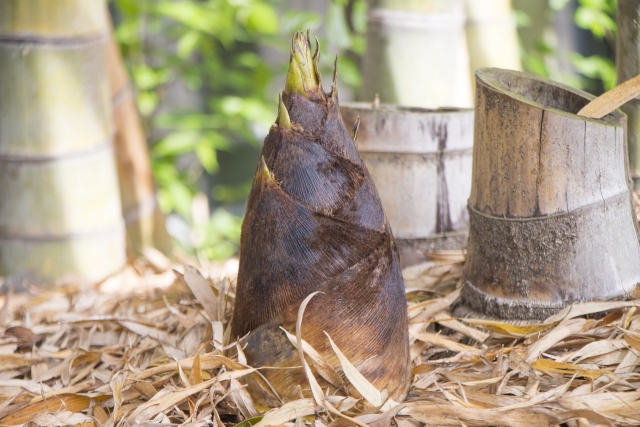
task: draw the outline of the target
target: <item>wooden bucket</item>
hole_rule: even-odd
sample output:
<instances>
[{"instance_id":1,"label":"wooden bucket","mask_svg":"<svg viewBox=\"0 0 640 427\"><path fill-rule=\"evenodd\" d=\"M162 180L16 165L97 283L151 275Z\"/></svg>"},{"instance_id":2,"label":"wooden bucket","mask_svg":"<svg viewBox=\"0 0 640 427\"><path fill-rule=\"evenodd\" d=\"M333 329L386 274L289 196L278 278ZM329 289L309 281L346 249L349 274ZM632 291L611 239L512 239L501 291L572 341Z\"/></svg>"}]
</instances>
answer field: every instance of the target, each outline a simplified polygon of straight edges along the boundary
<instances>
[{"instance_id":1,"label":"wooden bucket","mask_svg":"<svg viewBox=\"0 0 640 427\"><path fill-rule=\"evenodd\" d=\"M107 74L106 53L109 26L105 2L95 0L3 0L0 4L0 144L0 276L19 280L26 276L50 281L64 275L73 275L89 281L101 280L123 267L125 262L123 222L111 141L112 135L110 96Z\"/></svg>"},{"instance_id":2,"label":"wooden bucket","mask_svg":"<svg viewBox=\"0 0 640 427\"><path fill-rule=\"evenodd\" d=\"M462 249L466 245L468 224L467 201L470 192L473 139L473 109L443 109L433 110L382 105L376 108L364 103L347 103L340 107L344 120L348 127L360 118L356 145L374 181L403 259L417 259L410 253L421 253L449 249Z\"/></svg>"},{"instance_id":3,"label":"wooden bucket","mask_svg":"<svg viewBox=\"0 0 640 427\"><path fill-rule=\"evenodd\" d=\"M472 107L471 79L465 33L464 0L381 0L368 13L367 50L363 60L363 81L362 100L374 99L377 92L382 102L407 106L431 108L446 107Z\"/></svg>"},{"instance_id":4,"label":"wooden bucket","mask_svg":"<svg viewBox=\"0 0 640 427\"><path fill-rule=\"evenodd\" d=\"M552 81L520 72L496 69L481 69L476 74L476 107L472 185L469 203L470 227L467 258L463 272L462 305L485 315L511 319L542 319L575 302L626 298L640 280L640 248L627 168L627 154L625 134L626 117L619 109L602 119L589 119L575 114L594 97L586 93Z\"/></svg>"},{"instance_id":5,"label":"wooden bucket","mask_svg":"<svg viewBox=\"0 0 640 427\"><path fill-rule=\"evenodd\" d=\"M617 17L618 35L616 39L616 54L617 83L620 84L640 74L640 30L637 25L640 20L640 3L636 0L618 0L618 10ZM640 190L640 96L624 104L620 109L628 116L627 128L630 170L636 192Z\"/></svg>"}]
</instances>

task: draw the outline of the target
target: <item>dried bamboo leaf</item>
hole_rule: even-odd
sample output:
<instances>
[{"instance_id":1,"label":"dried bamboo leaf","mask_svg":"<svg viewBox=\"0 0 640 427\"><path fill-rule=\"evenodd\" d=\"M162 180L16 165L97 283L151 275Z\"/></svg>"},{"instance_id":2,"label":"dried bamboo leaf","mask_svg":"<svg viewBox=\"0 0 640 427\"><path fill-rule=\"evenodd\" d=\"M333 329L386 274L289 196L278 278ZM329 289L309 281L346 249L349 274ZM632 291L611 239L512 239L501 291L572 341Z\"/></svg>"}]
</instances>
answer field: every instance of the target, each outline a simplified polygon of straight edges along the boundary
<instances>
[{"instance_id":1,"label":"dried bamboo leaf","mask_svg":"<svg viewBox=\"0 0 640 427\"><path fill-rule=\"evenodd\" d=\"M587 378L596 379L604 374L610 373L609 371L599 370L590 370L575 364L557 362L549 359L538 359L531 363L532 367L537 370L556 373L582 376Z\"/></svg>"},{"instance_id":2,"label":"dried bamboo leaf","mask_svg":"<svg viewBox=\"0 0 640 427\"><path fill-rule=\"evenodd\" d=\"M330 364L328 364L320 354L304 340L301 340L304 353L308 355L312 360L317 371L323 378L337 388L342 388L343 382L339 375ZM284 328L280 327L285 333L290 342L298 349L297 337L284 330Z\"/></svg>"},{"instance_id":3,"label":"dried bamboo leaf","mask_svg":"<svg viewBox=\"0 0 640 427\"><path fill-rule=\"evenodd\" d=\"M459 332L476 341L479 343L482 343L488 339L490 335L489 334L468 326L454 319L452 319L450 313L443 311L441 311L434 316L434 320L438 321L438 323L455 331Z\"/></svg>"},{"instance_id":4,"label":"dried bamboo leaf","mask_svg":"<svg viewBox=\"0 0 640 427\"><path fill-rule=\"evenodd\" d=\"M250 395L246 390L245 386L241 385L239 381L235 379L231 379L230 382L229 389L231 392L231 396L236 405L245 419L250 419L255 417L259 414Z\"/></svg>"},{"instance_id":5,"label":"dried bamboo leaf","mask_svg":"<svg viewBox=\"0 0 640 427\"><path fill-rule=\"evenodd\" d=\"M522 358L529 363L530 363L537 359L541 354L560 341L580 331L586 323L586 319L571 319L560 323L552 330L528 348Z\"/></svg>"},{"instance_id":6,"label":"dried bamboo leaf","mask_svg":"<svg viewBox=\"0 0 640 427\"><path fill-rule=\"evenodd\" d=\"M312 392L315 401L318 406L325 406L324 401L324 395L318 383L310 369L304 357L304 352L301 335L302 333L302 322L305 309L312 298L320 292L316 291L308 295L302 302L299 308L296 324L296 340L299 357Z\"/></svg>"},{"instance_id":7,"label":"dried bamboo leaf","mask_svg":"<svg viewBox=\"0 0 640 427\"><path fill-rule=\"evenodd\" d=\"M569 319L590 314L613 310L628 307L638 306L638 301L613 301L611 302L592 302L576 304L568 307L556 314L546 319L543 323L548 324L558 322Z\"/></svg>"},{"instance_id":8,"label":"dried bamboo leaf","mask_svg":"<svg viewBox=\"0 0 640 427\"><path fill-rule=\"evenodd\" d=\"M218 311L218 307L219 303L208 282L201 274L199 270L189 265L184 265L184 279L190 289L209 317L211 321L218 321L222 320Z\"/></svg>"},{"instance_id":9,"label":"dried bamboo leaf","mask_svg":"<svg viewBox=\"0 0 640 427\"><path fill-rule=\"evenodd\" d=\"M386 411L396 406L398 402L389 399L384 403L382 393L365 378L353 365L340 350L327 333L325 332L332 348L338 357L344 373L347 378L356 389L371 405L384 411Z\"/></svg>"},{"instance_id":10,"label":"dried bamboo leaf","mask_svg":"<svg viewBox=\"0 0 640 427\"><path fill-rule=\"evenodd\" d=\"M503 412L488 409L465 408L446 405L413 405L406 408L402 413L408 415L417 420L430 426L459 426L463 423L469 427L492 426L497 425L515 427L546 427L557 424L555 417L541 410L525 409L515 409Z\"/></svg>"},{"instance_id":11,"label":"dried bamboo leaf","mask_svg":"<svg viewBox=\"0 0 640 427\"><path fill-rule=\"evenodd\" d=\"M480 326L491 331L509 336L522 337L535 333L544 331L556 325L560 322L545 324L537 324L515 325L505 323L486 319L479 319L463 318L462 321L473 325Z\"/></svg>"},{"instance_id":12,"label":"dried bamboo leaf","mask_svg":"<svg viewBox=\"0 0 640 427\"><path fill-rule=\"evenodd\" d=\"M46 402L42 401L24 406L18 410L0 420L0 425L13 425L25 423L31 420L34 415L44 413L46 409L50 412L57 412L64 409L68 411L79 412L88 409L90 404L90 398L83 396L72 394L60 395L48 398Z\"/></svg>"},{"instance_id":13,"label":"dried bamboo leaf","mask_svg":"<svg viewBox=\"0 0 640 427\"><path fill-rule=\"evenodd\" d=\"M475 354L479 354L483 353L483 350L478 348L465 345L448 339L443 337L443 336L427 332L423 333L416 333L412 331L409 334L413 337L421 341L441 347L452 351L459 352L463 352Z\"/></svg>"},{"instance_id":14,"label":"dried bamboo leaf","mask_svg":"<svg viewBox=\"0 0 640 427\"><path fill-rule=\"evenodd\" d=\"M290 402L283 405L279 408L274 409L266 413L263 419L256 424L254 424L254 427L263 427L279 425L298 418L315 414L316 410L318 409L313 399L302 399Z\"/></svg>"}]
</instances>

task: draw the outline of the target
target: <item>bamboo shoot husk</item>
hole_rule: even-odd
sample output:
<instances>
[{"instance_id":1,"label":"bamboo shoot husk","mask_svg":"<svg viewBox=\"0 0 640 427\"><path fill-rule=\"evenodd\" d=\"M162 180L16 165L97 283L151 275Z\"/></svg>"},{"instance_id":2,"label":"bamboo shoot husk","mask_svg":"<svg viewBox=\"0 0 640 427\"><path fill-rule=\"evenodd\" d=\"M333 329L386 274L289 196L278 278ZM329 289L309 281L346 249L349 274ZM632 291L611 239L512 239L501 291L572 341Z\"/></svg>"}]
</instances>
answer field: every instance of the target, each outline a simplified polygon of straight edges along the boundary
<instances>
[{"instance_id":1,"label":"bamboo shoot husk","mask_svg":"<svg viewBox=\"0 0 640 427\"><path fill-rule=\"evenodd\" d=\"M280 100L278 117L265 140L261 160L254 178L243 223L234 316L231 325L231 339L241 338L247 362L253 366L268 366L281 368L264 370L263 374L284 400L298 399L297 385L301 385L303 394L309 395L307 376L300 366L300 356L283 330L293 333L298 327L298 309L310 294L320 291L306 307L301 335L327 362L336 372L346 372L327 333L343 354L378 391L386 389L390 398L396 400L406 397L410 378L405 294L396 247L375 187L340 116L335 70L332 89L329 93L323 92L319 68L318 48L312 57L309 35L297 33L294 39L285 89ZM257 403L269 405L269 396L249 384ZM327 379L321 386L335 390L340 384Z\"/></svg>"},{"instance_id":2,"label":"bamboo shoot husk","mask_svg":"<svg viewBox=\"0 0 640 427\"><path fill-rule=\"evenodd\" d=\"M106 72L107 22L106 5L101 1L63 1L9 0L0 3L0 161L0 276L21 278L28 277L51 281L63 275L74 275L89 281L98 281L119 270L124 264L124 230L113 155L110 97Z\"/></svg>"}]
</instances>

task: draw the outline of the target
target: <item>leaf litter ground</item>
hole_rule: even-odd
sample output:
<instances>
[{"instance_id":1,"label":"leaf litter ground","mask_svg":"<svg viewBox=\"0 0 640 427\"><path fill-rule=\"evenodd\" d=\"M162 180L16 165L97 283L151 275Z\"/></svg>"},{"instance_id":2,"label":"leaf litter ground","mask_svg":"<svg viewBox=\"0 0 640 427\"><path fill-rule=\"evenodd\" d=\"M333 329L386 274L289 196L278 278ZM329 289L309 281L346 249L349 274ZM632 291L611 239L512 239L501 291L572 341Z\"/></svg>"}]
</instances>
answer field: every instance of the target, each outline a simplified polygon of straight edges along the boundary
<instances>
[{"instance_id":1,"label":"leaf litter ground","mask_svg":"<svg viewBox=\"0 0 640 427\"><path fill-rule=\"evenodd\" d=\"M51 290L29 285L28 292L0 295L0 425L59 426L172 426L265 426L316 427L353 425L379 427L459 426L640 425L640 300L578 304L539 324L517 325L483 319L453 318L450 310L458 295L464 253L454 252L430 254L431 261L404 269L410 325L413 376L410 394L402 404L391 401L366 381L334 345L343 368L340 376L294 331L282 331L306 354L308 383L299 385L315 398L301 398L260 414L243 384L243 378L261 371L246 365L242 350L225 351L224 343L234 298L236 260L197 268L172 264L155 251L147 251L147 256L129 265L123 274L94 287L82 287L70 281ZM314 375L346 384L336 395L325 396Z\"/></svg>"}]
</instances>

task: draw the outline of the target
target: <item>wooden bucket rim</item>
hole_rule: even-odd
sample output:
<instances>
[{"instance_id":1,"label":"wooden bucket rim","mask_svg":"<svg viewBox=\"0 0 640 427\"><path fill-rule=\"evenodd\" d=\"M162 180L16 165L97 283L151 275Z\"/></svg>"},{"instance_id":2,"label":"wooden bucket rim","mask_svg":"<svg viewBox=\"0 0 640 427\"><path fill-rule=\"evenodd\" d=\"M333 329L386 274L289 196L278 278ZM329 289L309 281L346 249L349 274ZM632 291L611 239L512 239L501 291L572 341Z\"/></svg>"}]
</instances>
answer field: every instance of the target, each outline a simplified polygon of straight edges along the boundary
<instances>
[{"instance_id":1,"label":"wooden bucket rim","mask_svg":"<svg viewBox=\"0 0 640 427\"><path fill-rule=\"evenodd\" d=\"M519 92L514 90L505 82L505 78L510 78L522 81L528 81L542 83L547 86L556 88L582 98L586 101L584 105L595 98L595 96L579 89L574 88L568 85L529 73L513 70L489 67L484 67L476 70L476 84L484 86L498 92L509 96L519 101L538 108L556 113L574 119L617 127L624 127L626 116L619 108L600 119L590 118L576 115L577 111L573 112L542 104Z\"/></svg>"},{"instance_id":2,"label":"wooden bucket rim","mask_svg":"<svg viewBox=\"0 0 640 427\"><path fill-rule=\"evenodd\" d=\"M413 114L417 115L440 114L473 114L474 110L473 108L443 107L439 107L434 109L421 107L405 106L394 104L381 103L380 105L374 108L371 103L363 102L346 102L341 104L340 108L345 108L375 112L376 111L382 111L399 115L408 115Z\"/></svg>"}]
</instances>

